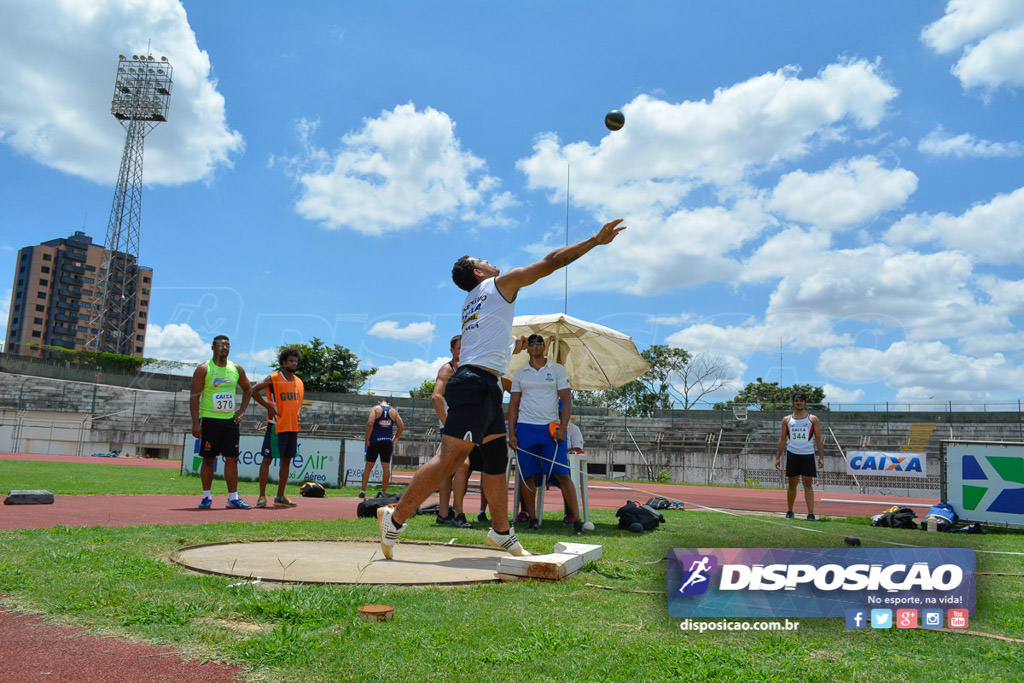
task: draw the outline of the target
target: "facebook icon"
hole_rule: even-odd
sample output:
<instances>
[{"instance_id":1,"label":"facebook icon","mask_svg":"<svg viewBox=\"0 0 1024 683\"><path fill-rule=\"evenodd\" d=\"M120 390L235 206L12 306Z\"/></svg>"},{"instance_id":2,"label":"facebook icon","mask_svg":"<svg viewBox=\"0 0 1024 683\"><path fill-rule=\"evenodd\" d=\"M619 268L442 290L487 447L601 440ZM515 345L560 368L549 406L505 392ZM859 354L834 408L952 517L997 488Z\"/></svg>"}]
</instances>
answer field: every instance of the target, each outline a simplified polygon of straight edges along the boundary
<instances>
[{"instance_id":1,"label":"facebook icon","mask_svg":"<svg viewBox=\"0 0 1024 683\"><path fill-rule=\"evenodd\" d=\"M846 628L866 628L867 622L866 611L862 609L847 609L845 612Z\"/></svg>"}]
</instances>

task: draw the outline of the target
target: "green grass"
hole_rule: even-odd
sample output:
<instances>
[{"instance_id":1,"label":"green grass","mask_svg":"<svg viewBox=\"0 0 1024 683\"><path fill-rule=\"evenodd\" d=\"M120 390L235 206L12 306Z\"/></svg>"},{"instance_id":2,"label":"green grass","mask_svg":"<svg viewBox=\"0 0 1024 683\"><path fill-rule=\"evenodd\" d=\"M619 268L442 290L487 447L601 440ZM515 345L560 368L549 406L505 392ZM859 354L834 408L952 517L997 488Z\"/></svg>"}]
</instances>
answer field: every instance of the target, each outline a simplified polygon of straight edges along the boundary
<instances>
[{"instance_id":1,"label":"green grass","mask_svg":"<svg viewBox=\"0 0 1024 683\"><path fill-rule=\"evenodd\" d=\"M222 659L247 666L254 679L272 681L396 680L650 681L1023 681L1024 645L962 634L916 630L847 630L841 619L800 619L800 631L786 633L682 632L666 612L665 555L672 547L841 547L845 535L858 535L867 547L886 540L927 545L1024 552L1024 534L1006 533L970 536L871 528L864 518L822 521L814 527L824 533L805 532L785 523L765 524L766 518L691 511L666 511L667 525L641 536L617 530L613 511L592 512L597 529L584 540L604 545L604 559L561 583L530 582L438 588L356 586L232 587L236 579L186 573L166 562L167 553L181 546L229 540L375 538L376 520L305 521L118 528L70 528L0 532L0 588L6 606L41 612L49 620L82 626L96 632L181 647L193 657ZM1024 640L1024 578L980 575L976 613L970 630ZM406 538L482 544L483 531L439 527L423 516L412 521ZM547 551L566 534L553 514L540 532L521 532L523 543L534 552ZM978 554L980 572L1021 573L1021 556ZM395 605L395 621L371 625L357 618L355 607L370 602ZM141 468L130 468L139 478L150 476ZM616 587L608 591L587 583Z\"/></svg>"}]
</instances>

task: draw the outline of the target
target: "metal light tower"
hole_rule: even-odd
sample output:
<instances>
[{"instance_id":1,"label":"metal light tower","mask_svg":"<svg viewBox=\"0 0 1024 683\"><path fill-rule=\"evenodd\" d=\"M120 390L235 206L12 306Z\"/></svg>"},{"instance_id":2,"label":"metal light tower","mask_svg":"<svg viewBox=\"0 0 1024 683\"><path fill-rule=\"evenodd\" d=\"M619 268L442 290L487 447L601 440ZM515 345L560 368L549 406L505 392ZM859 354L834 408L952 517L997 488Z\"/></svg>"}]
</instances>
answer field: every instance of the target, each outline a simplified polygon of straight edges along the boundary
<instances>
[{"instance_id":1,"label":"metal light tower","mask_svg":"<svg viewBox=\"0 0 1024 683\"><path fill-rule=\"evenodd\" d=\"M166 121L172 85L172 68L165 56L157 60L152 56L133 55L130 59L120 54L110 112L126 130L126 138L105 241L106 254L103 272L99 273L90 311L89 340L87 347L94 350L131 355L134 335L134 313L136 308L140 229L144 138L160 123Z\"/></svg>"}]
</instances>

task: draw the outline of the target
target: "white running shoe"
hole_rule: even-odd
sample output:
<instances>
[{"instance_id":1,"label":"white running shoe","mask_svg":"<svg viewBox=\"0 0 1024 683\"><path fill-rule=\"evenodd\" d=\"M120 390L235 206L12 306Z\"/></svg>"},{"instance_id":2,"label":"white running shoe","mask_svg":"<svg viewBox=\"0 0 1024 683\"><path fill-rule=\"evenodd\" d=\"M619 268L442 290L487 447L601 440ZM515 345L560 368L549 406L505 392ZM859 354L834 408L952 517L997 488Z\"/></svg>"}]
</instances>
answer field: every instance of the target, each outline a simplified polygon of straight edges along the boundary
<instances>
[{"instance_id":1,"label":"white running shoe","mask_svg":"<svg viewBox=\"0 0 1024 683\"><path fill-rule=\"evenodd\" d=\"M406 529L408 525L403 523L400 527L396 526L392 520L392 516L394 511L394 505L389 505L378 508L377 513L380 535L380 544L382 552L387 559L392 559L392 553L394 545L398 542L400 533Z\"/></svg>"},{"instance_id":2,"label":"white running shoe","mask_svg":"<svg viewBox=\"0 0 1024 683\"><path fill-rule=\"evenodd\" d=\"M515 556L529 556L532 554L523 547L515 536L514 529L510 527L509 531L506 534L498 533L492 527L488 532L486 539L489 544L495 547L506 551Z\"/></svg>"}]
</instances>

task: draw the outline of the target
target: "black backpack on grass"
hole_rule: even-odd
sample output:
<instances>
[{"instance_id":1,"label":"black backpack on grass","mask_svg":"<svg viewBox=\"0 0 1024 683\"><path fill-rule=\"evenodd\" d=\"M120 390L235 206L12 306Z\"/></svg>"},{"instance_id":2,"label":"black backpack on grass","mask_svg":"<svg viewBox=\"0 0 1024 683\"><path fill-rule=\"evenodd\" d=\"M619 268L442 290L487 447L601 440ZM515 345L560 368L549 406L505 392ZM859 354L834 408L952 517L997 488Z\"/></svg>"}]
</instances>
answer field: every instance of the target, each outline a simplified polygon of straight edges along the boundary
<instances>
[{"instance_id":1,"label":"black backpack on grass","mask_svg":"<svg viewBox=\"0 0 1024 683\"><path fill-rule=\"evenodd\" d=\"M376 517L377 510L381 507L388 505L395 504L399 501L401 495L386 493L379 493L373 498L365 499L358 504L357 509L357 517Z\"/></svg>"},{"instance_id":2,"label":"black backpack on grass","mask_svg":"<svg viewBox=\"0 0 1024 683\"><path fill-rule=\"evenodd\" d=\"M629 530L634 523L638 523L645 530L652 530L657 528L659 524L665 521L664 517L656 510L646 505L640 505L633 501L628 501L626 504L617 510L616 515L619 519L618 525L620 529Z\"/></svg>"},{"instance_id":3,"label":"black backpack on grass","mask_svg":"<svg viewBox=\"0 0 1024 683\"><path fill-rule=\"evenodd\" d=\"M872 526L906 529L918 529L917 525L914 520L916 516L915 512L911 508L894 506L885 512L872 518Z\"/></svg>"},{"instance_id":4,"label":"black backpack on grass","mask_svg":"<svg viewBox=\"0 0 1024 683\"><path fill-rule=\"evenodd\" d=\"M325 490L323 486L317 482L307 481L300 486L299 491L301 496L306 497L325 497Z\"/></svg>"}]
</instances>

